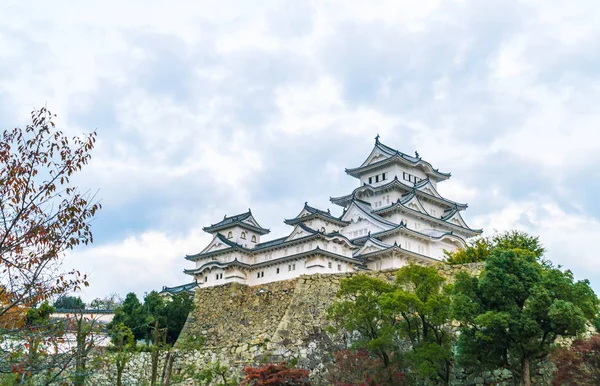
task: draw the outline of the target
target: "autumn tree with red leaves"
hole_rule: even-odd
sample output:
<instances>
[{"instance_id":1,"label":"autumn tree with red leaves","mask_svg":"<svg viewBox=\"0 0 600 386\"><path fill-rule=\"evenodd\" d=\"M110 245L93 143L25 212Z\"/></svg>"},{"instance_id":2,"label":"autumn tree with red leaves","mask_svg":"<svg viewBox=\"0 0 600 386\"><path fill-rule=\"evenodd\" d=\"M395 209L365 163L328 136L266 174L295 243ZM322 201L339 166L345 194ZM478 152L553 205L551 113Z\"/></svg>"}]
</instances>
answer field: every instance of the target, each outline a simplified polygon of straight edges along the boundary
<instances>
[{"instance_id":1,"label":"autumn tree with red leaves","mask_svg":"<svg viewBox=\"0 0 600 386\"><path fill-rule=\"evenodd\" d=\"M292 369L285 363L279 364L270 364L257 368L247 367L243 370L246 376L241 383L242 386L310 386L311 384L308 379L309 377L309 371L302 369Z\"/></svg>"},{"instance_id":2,"label":"autumn tree with red leaves","mask_svg":"<svg viewBox=\"0 0 600 386\"><path fill-rule=\"evenodd\" d=\"M600 385L600 333L584 340L583 339L577 340L568 348L561 348L552 354L552 360L557 367L554 373L553 386L597 385Z\"/></svg>"},{"instance_id":3,"label":"autumn tree with red leaves","mask_svg":"<svg viewBox=\"0 0 600 386\"><path fill-rule=\"evenodd\" d=\"M56 116L43 108L31 112L32 122L25 127L6 130L0 134L0 300L0 325L7 327L6 321L1 320L9 317L17 309L27 309L49 299L87 286L86 276L74 270L63 272L61 265L65 252L81 244L87 244L93 241L90 223L101 206L90 192L81 192L71 180L89 162L96 139L96 132L80 137L69 138L55 127L53 120ZM7 357L3 355L0 359L0 372L6 372ZM3 336L11 332L4 329Z\"/></svg>"}]
</instances>

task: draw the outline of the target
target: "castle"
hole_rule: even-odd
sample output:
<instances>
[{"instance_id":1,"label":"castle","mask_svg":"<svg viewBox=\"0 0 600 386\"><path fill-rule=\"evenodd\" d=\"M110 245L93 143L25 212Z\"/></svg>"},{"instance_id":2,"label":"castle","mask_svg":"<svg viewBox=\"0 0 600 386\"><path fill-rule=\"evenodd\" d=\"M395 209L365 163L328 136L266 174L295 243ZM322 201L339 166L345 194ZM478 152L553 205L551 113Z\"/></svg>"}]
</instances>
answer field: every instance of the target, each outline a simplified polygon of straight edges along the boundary
<instances>
[{"instance_id":1,"label":"castle","mask_svg":"<svg viewBox=\"0 0 600 386\"><path fill-rule=\"evenodd\" d=\"M219 222L203 229L214 236L211 241L200 253L185 256L187 260L195 263L195 267L183 271L195 279L193 283L171 288L164 287L162 293L168 294L192 290L196 287L209 287L233 282L253 286L318 273L322 274L398 268L412 261L433 262L442 260L445 251L454 251L465 246L465 240L483 232L467 226L460 213L468 206L442 197L436 189L437 184L450 178L450 173L441 172L418 155L410 156L383 144L377 135L372 151L360 166L345 170L347 174L358 179L360 184L351 194L330 198L331 202L344 208L339 218L326 211L311 207L306 202L298 215L283 222L293 227L289 235L268 241L260 240L270 231L260 225L251 211L233 216L226 216Z\"/></svg>"}]
</instances>

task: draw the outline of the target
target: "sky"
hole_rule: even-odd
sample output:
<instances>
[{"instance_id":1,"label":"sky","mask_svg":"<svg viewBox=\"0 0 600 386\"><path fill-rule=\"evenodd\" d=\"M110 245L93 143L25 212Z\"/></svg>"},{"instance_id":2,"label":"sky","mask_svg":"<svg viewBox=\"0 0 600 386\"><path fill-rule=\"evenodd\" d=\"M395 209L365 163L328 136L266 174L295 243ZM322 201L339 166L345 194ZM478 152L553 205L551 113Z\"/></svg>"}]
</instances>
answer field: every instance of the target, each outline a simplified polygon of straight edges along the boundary
<instances>
[{"instance_id":1,"label":"sky","mask_svg":"<svg viewBox=\"0 0 600 386\"><path fill-rule=\"evenodd\" d=\"M328 198L349 193L359 184L343 170L358 166L368 155L378 133L383 143L409 154L415 152L453 178L438 185L441 195L470 206L463 216L471 228L483 228L486 234L515 228L539 235L552 262L571 269L579 279L587 278L600 293L600 260L597 247L600 234L600 52L600 2L595 0L457 1L452 0L390 1L176 1L128 0L32 2L6 0L0 6L0 130L26 125L31 109L45 105L56 114L59 128L74 135L96 130L99 138L90 163L77 178L80 187L98 192L103 208L93 223L94 245L77 248L65 257L63 266L88 272L91 285L80 294L86 301L112 293L147 292L192 281L182 271L193 266L183 256L199 252L211 239L201 228L250 208L261 225L272 230L268 237L282 237L292 230L282 220L299 214L304 202L340 215L342 209L330 203Z\"/></svg>"}]
</instances>

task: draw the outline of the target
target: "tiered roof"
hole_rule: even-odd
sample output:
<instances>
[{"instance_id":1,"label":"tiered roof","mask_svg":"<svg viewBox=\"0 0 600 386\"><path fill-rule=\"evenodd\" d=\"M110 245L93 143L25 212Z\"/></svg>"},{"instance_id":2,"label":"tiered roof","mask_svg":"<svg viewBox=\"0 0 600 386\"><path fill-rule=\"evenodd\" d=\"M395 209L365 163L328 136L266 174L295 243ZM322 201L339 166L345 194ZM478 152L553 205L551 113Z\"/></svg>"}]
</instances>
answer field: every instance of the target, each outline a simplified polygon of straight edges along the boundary
<instances>
[{"instance_id":1,"label":"tiered roof","mask_svg":"<svg viewBox=\"0 0 600 386\"><path fill-rule=\"evenodd\" d=\"M359 167L353 168L345 169L346 173L354 177L359 178L364 173L390 164L397 163L413 167L421 167L424 173L436 181L442 181L450 178L451 174L441 172L437 169L434 169L430 163L421 159L417 152L414 157L401 152L383 144L379 140L379 134L375 138L375 145L372 151L364 162ZM370 162L374 155L382 155L385 159L371 163Z\"/></svg>"},{"instance_id":2,"label":"tiered roof","mask_svg":"<svg viewBox=\"0 0 600 386\"><path fill-rule=\"evenodd\" d=\"M378 192L393 189L405 192L405 195L411 193L423 198L427 199L445 206L451 208L457 207L460 211L466 209L469 205L456 202L442 197L427 179L421 181L411 186L398 179L395 175L393 180L385 184L374 186L366 184L357 188L351 193L347 195L336 197L330 197L330 201L335 204L344 207L348 206L350 202L356 198L358 194L367 191ZM435 194L431 194L424 190L425 185L429 189Z\"/></svg>"},{"instance_id":3,"label":"tiered roof","mask_svg":"<svg viewBox=\"0 0 600 386\"><path fill-rule=\"evenodd\" d=\"M331 232L327 233L315 230L308 227L303 224L298 224L296 227L306 232L306 236L295 238L289 238L295 234L296 230L292 231L290 235L285 237L258 244L253 248L247 248L240 244L234 242L228 239L220 233L214 236L228 247L212 251L190 255L185 255L187 260L195 261L204 258L234 251L239 251L251 255L261 253L267 250L294 245L300 242L304 242L316 238L325 238L327 239L338 238L345 241L351 248L355 247L350 239L338 232Z\"/></svg>"},{"instance_id":4,"label":"tiered roof","mask_svg":"<svg viewBox=\"0 0 600 386\"><path fill-rule=\"evenodd\" d=\"M225 215L223 219L219 222L208 227L204 227L203 230L209 233L214 233L219 231L224 230L237 226L253 231L261 235L267 234L271 230L261 227L258 223L254 218L250 209L247 212L229 217Z\"/></svg>"}]
</instances>

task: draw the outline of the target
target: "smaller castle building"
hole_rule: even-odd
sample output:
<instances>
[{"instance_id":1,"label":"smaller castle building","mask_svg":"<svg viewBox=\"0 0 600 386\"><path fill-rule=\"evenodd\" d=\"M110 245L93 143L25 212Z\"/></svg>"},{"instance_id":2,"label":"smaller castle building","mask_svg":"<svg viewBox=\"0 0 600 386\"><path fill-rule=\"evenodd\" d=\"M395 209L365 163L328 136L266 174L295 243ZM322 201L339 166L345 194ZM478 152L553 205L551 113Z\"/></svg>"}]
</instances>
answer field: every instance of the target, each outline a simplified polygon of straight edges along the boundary
<instances>
[{"instance_id":1,"label":"smaller castle building","mask_svg":"<svg viewBox=\"0 0 600 386\"><path fill-rule=\"evenodd\" d=\"M343 208L341 216L335 216L328 210L317 209L305 203L298 215L284 221L292 229L287 236L269 240L262 240L270 231L259 224L251 210L234 216L225 216L222 220L203 229L213 236L211 242L197 254L185 256L195 267L183 271L194 278L195 282L182 286L162 289L166 293L175 293L181 290L189 290L196 286L205 287L234 282L251 286L318 273L322 274L398 268L412 261L425 263L441 261L445 251L454 251L465 246L465 240L481 233L480 229L471 229L460 215L468 206L445 198L437 192L437 184L450 178L450 173L441 172L417 154L409 156L381 143L377 135L372 151L360 166L345 170L348 175L358 179L359 185L351 194L330 198L331 202Z\"/></svg>"}]
</instances>

